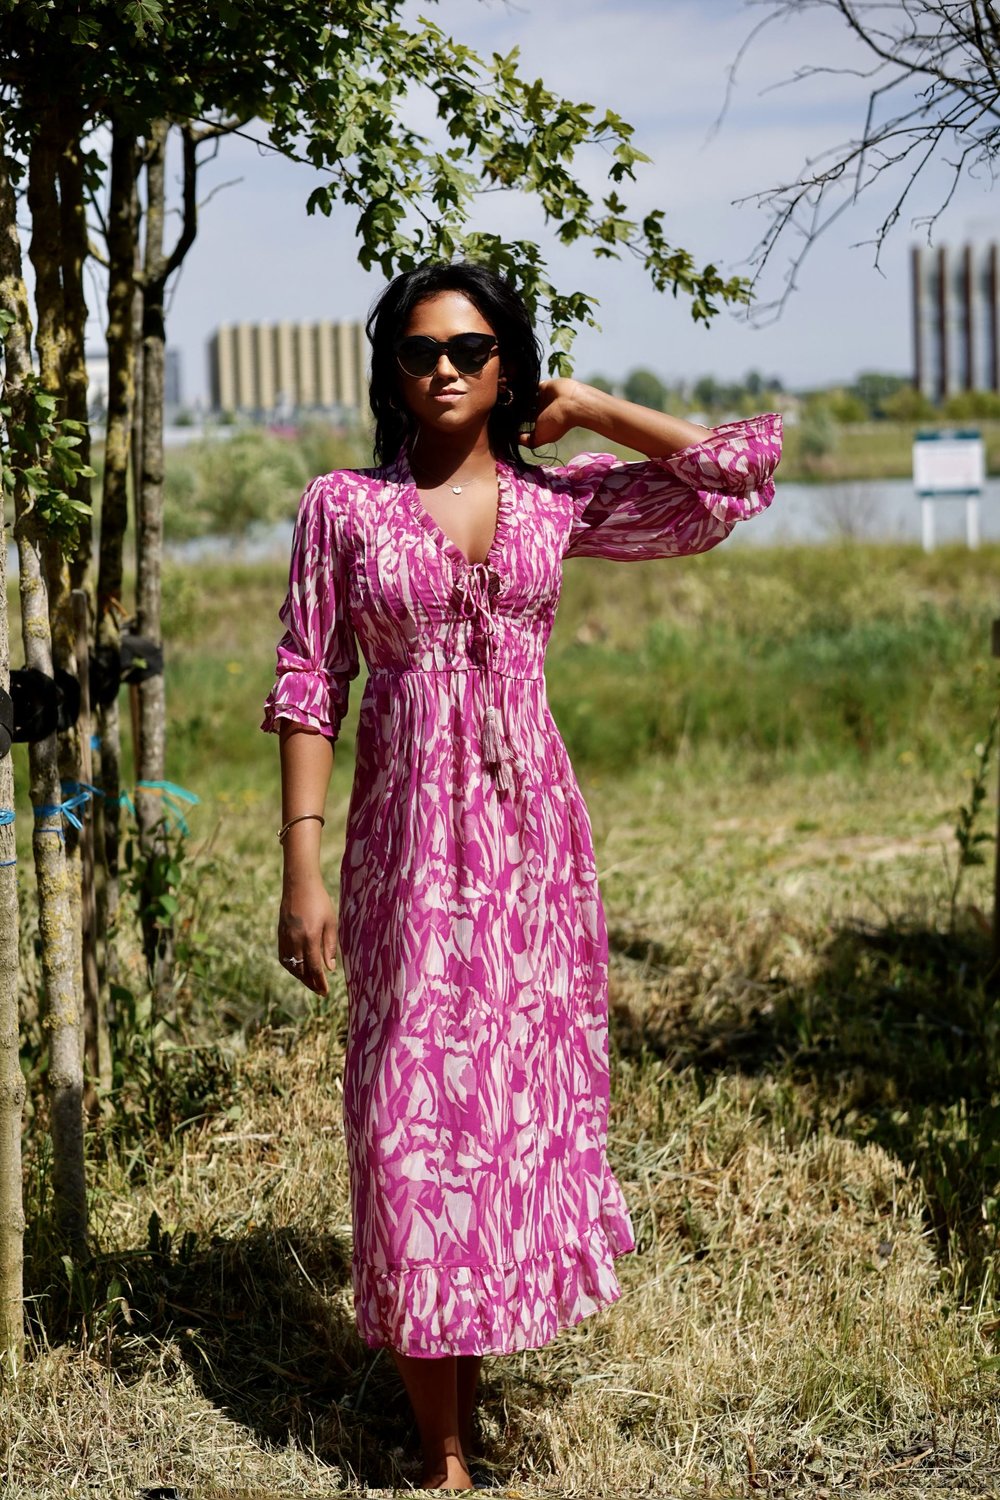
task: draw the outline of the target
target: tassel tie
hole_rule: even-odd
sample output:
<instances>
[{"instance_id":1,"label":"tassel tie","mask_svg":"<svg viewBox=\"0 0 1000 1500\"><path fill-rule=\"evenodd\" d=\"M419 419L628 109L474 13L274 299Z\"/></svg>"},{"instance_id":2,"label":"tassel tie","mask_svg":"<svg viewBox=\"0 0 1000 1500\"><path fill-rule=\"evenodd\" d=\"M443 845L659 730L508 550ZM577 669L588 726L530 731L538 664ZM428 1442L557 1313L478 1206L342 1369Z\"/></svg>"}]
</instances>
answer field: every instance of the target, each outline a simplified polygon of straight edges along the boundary
<instances>
[{"instance_id":1,"label":"tassel tie","mask_svg":"<svg viewBox=\"0 0 1000 1500\"><path fill-rule=\"evenodd\" d=\"M490 691L495 700L497 693L495 677L493 670L498 626L493 612L490 592L491 570L487 563L471 564L459 582L463 593L462 612L464 618L479 626L486 646ZM493 701L485 707L481 728L481 750L483 762L494 778L499 791L512 792L514 787L513 767L519 764L509 745L499 704Z\"/></svg>"}]
</instances>

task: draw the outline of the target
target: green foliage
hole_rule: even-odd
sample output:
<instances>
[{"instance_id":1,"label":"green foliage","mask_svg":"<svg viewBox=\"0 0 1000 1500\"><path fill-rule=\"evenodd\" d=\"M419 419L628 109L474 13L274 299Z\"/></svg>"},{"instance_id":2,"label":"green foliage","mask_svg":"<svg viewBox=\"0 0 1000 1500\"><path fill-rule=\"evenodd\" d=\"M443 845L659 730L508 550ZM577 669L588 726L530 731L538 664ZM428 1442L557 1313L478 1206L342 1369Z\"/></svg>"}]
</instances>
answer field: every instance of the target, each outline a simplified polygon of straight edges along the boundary
<instances>
[{"instance_id":1,"label":"green foliage","mask_svg":"<svg viewBox=\"0 0 1000 1500\"><path fill-rule=\"evenodd\" d=\"M711 375L701 376L691 387L690 397L696 409L717 417L735 412L741 414L752 414L775 404L775 399L783 390L782 382L776 375L766 379L759 371L750 370L741 381L721 382Z\"/></svg>"},{"instance_id":2,"label":"green foliage","mask_svg":"<svg viewBox=\"0 0 1000 1500\"><path fill-rule=\"evenodd\" d=\"M338 428L325 421L310 419L300 424L297 441L307 473L310 477L331 472L336 469L363 467L372 463L372 449L371 436L365 427Z\"/></svg>"},{"instance_id":3,"label":"green foliage","mask_svg":"<svg viewBox=\"0 0 1000 1500\"><path fill-rule=\"evenodd\" d=\"M1000 728L1000 707L992 713L985 739L975 745L976 767L972 777L968 802L960 807L955 829L958 853L950 897L951 924L954 931L958 899L964 874L969 868L986 863L981 846L995 842L993 832L978 827L988 796L987 775Z\"/></svg>"},{"instance_id":4,"label":"green foliage","mask_svg":"<svg viewBox=\"0 0 1000 1500\"><path fill-rule=\"evenodd\" d=\"M818 469L828 457L835 452L839 441L838 429L831 409L825 402L816 400L809 403L803 412L798 431L798 442L800 458L807 467Z\"/></svg>"},{"instance_id":5,"label":"green foliage","mask_svg":"<svg viewBox=\"0 0 1000 1500\"><path fill-rule=\"evenodd\" d=\"M942 408L942 415L949 421L997 420L1000 416L1000 393L986 390L956 392L946 399Z\"/></svg>"},{"instance_id":6,"label":"green foliage","mask_svg":"<svg viewBox=\"0 0 1000 1500\"><path fill-rule=\"evenodd\" d=\"M226 440L205 438L166 456L164 532L172 540L211 534L241 537L254 527L294 516L297 502L307 481L318 471L309 468L303 447L294 441L251 428L239 430Z\"/></svg>"},{"instance_id":7,"label":"green foliage","mask_svg":"<svg viewBox=\"0 0 1000 1500\"><path fill-rule=\"evenodd\" d=\"M836 387L826 393L826 404L831 415L836 422L841 424L864 422L868 417L868 412L865 405L857 394L842 387Z\"/></svg>"},{"instance_id":8,"label":"green foliage","mask_svg":"<svg viewBox=\"0 0 1000 1500\"><path fill-rule=\"evenodd\" d=\"M27 501L24 518L37 521L40 531L56 539L64 551L72 552L77 545L82 517L91 515L91 507L69 493L80 478L92 479L96 471L83 463L76 449L80 446L84 429L82 424L68 418L56 419L56 398L42 388L33 373L15 390L8 385L0 402L0 481L6 493L13 494L20 483ZM0 347L14 320L13 313L0 308Z\"/></svg>"},{"instance_id":9,"label":"green foliage","mask_svg":"<svg viewBox=\"0 0 1000 1500\"><path fill-rule=\"evenodd\" d=\"M684 760L722 754L742 763L823 767L876 761L945 769L980 735L986 678L981 643L989 638L996 555L982 557L975 572L962 551L914 562L916 550L856 545L741 552L737 563L723 551L670 565L668 579L657 565L586 564L582 578L569 567L546 671L550 702L575 764L605 775L659 754Z\"/></svg>"},{"instance_id":10,"label":"green foliage","mask_svg":"<svg viewBox=\"0 0 1000 1500\"><path fill-rule=\"evenodd\" d=\"M548 279L538 245L527 239L506 243L500 235L465 228L472 202L482 190L529 192L561 243L587 242L597 257L637 257L657 289L687 295L694 320L708 321L722 303L748 300L746 279L722 277L713 264L698 269L689 253L667 243L660 209L632 219L618 189L647 158L633 143L633 127L610 110L599 116L593 105L566 100L518 71L518 50L484 59L425 19L409 31L398 22L399 0L372 0L357 7L358 26L338 47L336 82L324 80L329 108L312 119L305 155L328 179L310 194L307 209L329 214L338 200L357 210L360 262L390 275L429 258L448 260L463 255L514 276L532 311L549 325L551 373L570 373L568 356L577 324L594 324L594 298L585 292L560 293ZM578 151L595 146L609 157L611 190L596 200L573 171ZM416 91L429 93L449 145L443 147L405 124ZM284 149L296 143L303 125L299 103L282 99L268 116L273 140Z\"/></svg>"},{"instance_id":11,"label":"green foliage","mask_svg":"<svg viewBox=\"0 0 1000 1500\"><path fill-rule=\"evenodd\" d=\"M527 193L561 244L588 244L595 257L638 259L656 289L686 297L694 320L708 322L722 304L749 300L748 279L723 276L713 263L702 266L665 236L664 211L632 212L621 194L648 158L634 143L634 127L615 113L562 97L521 71L518 50L483 58L425 18L404 25L404 0L364 0L333 8L316 0L290 7L281 0L218 5L206 34L204 6L188 1L133 0L117 9L89 0L67 24L54 7L5 7L11 78L25 72L73 76L89 123L106 120L113 97L116 115L147 135L154 120L263 122L271 146L312 166L319 179L307 200L308 211L329 215L337 202L355 212L360 264L390 276L428 258L447 260L463 255L511 275L550 336L550 371L566 375L576 328L594 323L595 297L584 291L559 291L549 279L538 243L466 227L479 194ZM605 191L590 192L576 160L584 151L606 160ZM432 139L409 124L429 104L438 121ZM15 137L28 140L31 106L16 122Z\"/></svg>"},{"instance_id":12,"label":"green foliage","mask_svg":"<svg viewBox=\"0 0 1000 1500\"><path fill-rule=\"evenodd\" d=\"M889 415L884 406L887 400L909 386L907 378L898 374L875 371L861 372L849 389L864 407L870 419L880 420Z\"/></svg>"},{"instance_id":13,"label":"green foliage","mask_svg":"<svg viewBox=\"0 0 1000 1500\"><path fill-rule=\"evenodd\" d=\"M932 403L924 394L911 385L902 385L895 391L884 397L880 403L880 414L886 421L916 423L932 420L938 415Z\"/></svg>"},{"instance_id":14,"label":"green foliage","mask_svg":"<svg viewBox=\"0 0 1000 1500\"><path fill-rule=\"evenodd\" d=\"M661 412L666 410L668 393L663 383L656 374L646 368L636 368L629 373L624 383L623 394L627 400Z\"/></svg>"}]
</instances>

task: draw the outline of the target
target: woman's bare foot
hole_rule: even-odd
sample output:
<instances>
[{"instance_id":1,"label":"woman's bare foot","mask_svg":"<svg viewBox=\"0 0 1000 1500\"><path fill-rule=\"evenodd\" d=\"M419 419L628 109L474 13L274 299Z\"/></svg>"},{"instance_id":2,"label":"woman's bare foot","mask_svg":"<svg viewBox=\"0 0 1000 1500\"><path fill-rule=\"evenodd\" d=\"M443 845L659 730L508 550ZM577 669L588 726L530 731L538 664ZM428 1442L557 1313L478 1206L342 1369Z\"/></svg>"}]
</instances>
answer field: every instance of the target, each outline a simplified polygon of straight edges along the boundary
<instances>
[{"instance_id":1,"label":"woman's bare foot","mask_svg":"<svg viewBox=\"0 0 1000 1500\"><path fill-rule=\"evenodd\" d=\"M464 1491L471 1490L475 1488L466 1464L462 1457L447 1453L434 1465L426 1466L419 1482L421 1488L426 1489L443 1488Z\"/></svg>"}]
</instances>

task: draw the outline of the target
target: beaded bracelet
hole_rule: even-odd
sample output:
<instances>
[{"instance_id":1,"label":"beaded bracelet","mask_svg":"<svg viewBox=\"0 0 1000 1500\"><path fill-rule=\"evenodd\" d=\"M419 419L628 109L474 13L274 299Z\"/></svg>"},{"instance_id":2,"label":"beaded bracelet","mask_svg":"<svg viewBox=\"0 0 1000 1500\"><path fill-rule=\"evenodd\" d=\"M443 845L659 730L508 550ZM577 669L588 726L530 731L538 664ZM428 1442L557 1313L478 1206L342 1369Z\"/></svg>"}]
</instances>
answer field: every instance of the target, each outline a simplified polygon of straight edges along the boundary
<instances>
[{"instance_id":1,"label":"beaded bracelet","mask_svg":"<svg viewBox=\"0 0 1000 1500\"><path fill-rule=\"evenodd\" d=\"M325 825L325 819L321 814L311 813L306 813L297 816L287 821L279 831L277 835L279 842L283 843L289 829L297 822L308 819L314 819L320 821L321 827Z\"/></svg>"}]
</instances>

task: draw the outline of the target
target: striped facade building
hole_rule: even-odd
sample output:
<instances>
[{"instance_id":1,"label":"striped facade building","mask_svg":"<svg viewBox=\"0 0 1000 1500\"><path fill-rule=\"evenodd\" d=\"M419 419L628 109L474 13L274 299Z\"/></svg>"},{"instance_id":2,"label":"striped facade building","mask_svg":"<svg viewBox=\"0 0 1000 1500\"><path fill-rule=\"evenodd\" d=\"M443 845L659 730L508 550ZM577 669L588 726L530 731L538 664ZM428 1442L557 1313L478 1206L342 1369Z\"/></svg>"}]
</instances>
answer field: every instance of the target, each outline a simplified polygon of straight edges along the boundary
<instances>
[{"instance_id":1,"label":"striped facade building","mask_svg":"<svg viewBox=\"0 0 1000 1500\"><path fill-rule=\"evenodd\" d=\"M208 346L211 401L214 411L266 415L308 410L362 409L367 403L368 344L362 323L321 321L313 324L285 322L269 325L243 323L221 326L212 334Z\"/></svg>"},{"instance_id":2,"label":"striped facade building","mask_svg":"<svg viewBox=\"0 0 1000 1500\"><path fill-rule=\"evenodd\" d=\"M934 402L963 390L1000 390L1000 248L995 242L978 247L967 243L960 248L914 246L911 250L911 302L913 323L914 385Z\"/></svg>"}]
</instances>

